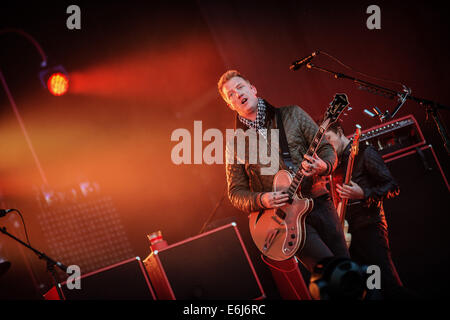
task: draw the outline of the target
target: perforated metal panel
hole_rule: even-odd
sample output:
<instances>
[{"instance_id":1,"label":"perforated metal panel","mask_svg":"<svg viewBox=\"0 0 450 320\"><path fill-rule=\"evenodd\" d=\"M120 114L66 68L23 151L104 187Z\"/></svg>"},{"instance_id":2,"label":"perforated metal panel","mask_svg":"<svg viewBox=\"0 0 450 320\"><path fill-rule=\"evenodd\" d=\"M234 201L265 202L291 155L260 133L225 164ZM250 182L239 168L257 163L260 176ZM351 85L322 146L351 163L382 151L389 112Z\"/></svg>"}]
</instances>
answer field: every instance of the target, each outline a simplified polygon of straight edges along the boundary
<instances>
[{"instance_id":1,"label":"perforated metal panel","mask_svg":"<svg viewBox=\"0 0 450 320\"><path fill-rule=\"evenodd\" d=\"M67 265L75 264L80 266L82 273L89 272L135 256L132 249L119 215L110 196L95 195L88 198L80 198L75 201L68 201L44 207L38 217L42 230L48 244L49 250L48 254L58 260Z\"/></svg>"}]
</instances>

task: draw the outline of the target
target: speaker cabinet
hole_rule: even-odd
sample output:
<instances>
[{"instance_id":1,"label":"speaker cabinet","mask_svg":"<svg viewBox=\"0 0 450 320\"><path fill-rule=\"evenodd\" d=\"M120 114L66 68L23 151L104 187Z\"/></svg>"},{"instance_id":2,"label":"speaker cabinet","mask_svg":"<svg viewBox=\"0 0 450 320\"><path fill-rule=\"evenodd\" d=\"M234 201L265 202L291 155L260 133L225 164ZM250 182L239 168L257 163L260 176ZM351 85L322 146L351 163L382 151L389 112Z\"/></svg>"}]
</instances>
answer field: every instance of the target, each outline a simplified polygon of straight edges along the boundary
<instances>
[{"instance_id":1,"label":"speaker cabinet","mask_svg":"<svg viewBox=\"0 0 450 320\"><path fill-rule=\"evenodd\" d=\"M445 274L450 267L449 259L450 251L448 244L448 236L450 228L450 216L449 185L431 144L389 159L385 161L392 174L400 186L400 193L398 197L384 201L384 206L388 223L392 255L401 279L406 287L415 291L420 295L426 297L435 297L447 290L450 284L448 278Z\"/></svg>"},{"instance_id":2,"label":"speaker cabinet","mask_svg":"<svg viewBox=\"0 0 450 320\"><path fill-rule=\"evenodd\" d=\"M170 300L203 299L238 299L263 299L265 295L259 279L240 236L236 223L231 223L158 250L153 250L149 256L143 260L155 290L158 299Z\"/></svg>"},{"instance_id":3,"label":"speaker cabinet","mask_svg":"<svg viewBox=\"0 0 450 320\"><path fill-rule=\"evenodd\" d=\"M156 298L151 286L143 264L139 257L135 257L81 276L80 279L81 289L69 289L66 282L61 284L62 293L65 300L154 300ZM56 288L54 287L43 296L48 300L58 300L59 298Z\"/></svg>"}]
</instances>

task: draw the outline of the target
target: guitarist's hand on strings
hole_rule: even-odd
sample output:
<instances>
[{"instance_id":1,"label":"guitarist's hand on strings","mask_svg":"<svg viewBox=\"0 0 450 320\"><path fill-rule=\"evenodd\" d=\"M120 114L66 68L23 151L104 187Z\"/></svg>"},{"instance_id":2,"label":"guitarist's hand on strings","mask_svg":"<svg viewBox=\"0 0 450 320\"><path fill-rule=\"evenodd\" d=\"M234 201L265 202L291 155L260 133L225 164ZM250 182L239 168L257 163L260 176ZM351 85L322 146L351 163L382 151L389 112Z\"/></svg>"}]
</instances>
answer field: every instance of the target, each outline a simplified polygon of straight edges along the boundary
<instances>
[{"instance_id":1,"label":"guitarist's hand on strings","mask_svg":"<svg viewBox=\"0 0 450 320\"><path fill-rule=\"evenodd\" d=\"M346 185L346 184L342 185L338 184L336 186L336 190L341 198L352 199L363 199L364 197L364 192L360 186L354 182L350 180L350 185Z\"/></svg>"},{"instance_id":2,"label":"guitarist's hand on strings","mask_svg":"<svg viewBox=\"0 0 450 320\"><path fill-rule=\"evenodd\" d=\"M325 173L327 169L327 164L315 154L312 157L306 154L305 153L304 158L304 159L301 164L302 168L302 173L304 176L308 176L319 175Z\"/></svg>"},{"instance_id":3,"label":"guitarist's hand on strings","mask_svg":"<svg viewBox=\"0 0 450 320\"><path fill-rule=\"evenodd\" d=\"M289 198L288 194L284 191L278 191L276 192L268 192L264 193L261 197L261 201L263 205L267 208L275 208L284 206L289 199Z\"/></svg>"}]
</instances>

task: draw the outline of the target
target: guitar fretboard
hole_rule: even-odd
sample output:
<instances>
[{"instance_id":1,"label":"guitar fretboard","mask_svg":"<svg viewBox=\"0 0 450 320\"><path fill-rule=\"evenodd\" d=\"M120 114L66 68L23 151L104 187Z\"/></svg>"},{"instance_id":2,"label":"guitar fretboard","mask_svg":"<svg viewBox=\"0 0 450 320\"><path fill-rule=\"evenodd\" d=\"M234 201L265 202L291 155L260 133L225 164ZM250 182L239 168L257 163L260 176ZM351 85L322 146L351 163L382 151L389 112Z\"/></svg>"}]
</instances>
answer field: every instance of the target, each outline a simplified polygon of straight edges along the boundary
<instances>
[{"instance_id":1,"label":"guitar fretboard","mask_svg":"<svg viewBox=\"0 0 450 320\"><path fill-rule=\"evenodd\" d=\"M337 121L337 120L344 110L349 104L347 96L344 94L336 94L333 100L330 104L330 107L328 107L323 121L315 135L305 155L313 157L317 150L319 146L325 132L329 127L333 123ZM302 168L301 163L287 191L290 200L292 200L298 189L303 180L304 176L302 173Z\"/></svg>"},{"instance_id":2,"label":"guitar fretboard","mask_svg":"<svg viewBox=\"0 0 450 320\"><path fill-rule=\"evenodd\" d=\"M324 134L328 127L329 123L329 119L326 119L319 128L312 141L309 148L306 153L307 155L312 157L316 152L319 146ZM292 199L302 181L304 176L302 173L302 167L300 163L300 166L289 187L287 193L288 191L289 198Z\"/></svg>"}]
</instances>

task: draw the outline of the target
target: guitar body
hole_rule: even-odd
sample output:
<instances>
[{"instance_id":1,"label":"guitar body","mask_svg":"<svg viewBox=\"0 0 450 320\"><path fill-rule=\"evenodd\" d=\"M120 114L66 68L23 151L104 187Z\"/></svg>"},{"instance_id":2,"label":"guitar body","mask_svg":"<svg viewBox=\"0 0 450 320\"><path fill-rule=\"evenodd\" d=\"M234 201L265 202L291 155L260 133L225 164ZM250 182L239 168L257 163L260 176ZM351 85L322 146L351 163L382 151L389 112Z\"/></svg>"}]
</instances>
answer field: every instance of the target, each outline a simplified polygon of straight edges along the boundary
<instances>
[{"instance_id":1,"label":"guitar body","mask_svg":"<svg viewBox=\"0 0 450 320\"><path fill-rule=\"evenodd\" d=\"M274 176L272 191L286 191L289 200L284 206L274 209L268 209L258 212L254 212L249 215L249 229L254 242L260 251L266 256L277 261L282 261L291 258L295 253L303 248L306 238L305 222L307 215L313 208L313 200L302 196L300 186L304 177L301 166L294 175L285 170L281 170ZM346 94L336 94L325 114L323 122L319 127L305 155L313 157L317 150L328 127L337 120L349 104Z\"/></svg>"},{"instance_id":2,"label":"guitar body","mask_svg":"<svg viewBox=\"0 0 450 320\"><path fill-rule=\"evenodd\" d=\"M299 250L303 248L306 239L305 222L307 215L313 208L313 200L308 198L300 198L295 194L290 205L289 203L280 208L264 210L262 213L258 212L251 213L249 217L249 224L250 232L254 242L260 251L266 256L274 260L279 261L285 260L290 258ZM292 183L293 177L289 171L281 170L274 176L273 187L273 191L286 191Z\"/></svg>"},{"instance_id":3,"label":"guitar body","mask_svg":"<svg viewBox=\"0 0 450 320\"><path fill-rule=\"evenodd\" d=\"M342 199L338 204L336 210L342 226L343 226L344 233L347 246L349 248L351 244L351 240L352 236L351 235L348 231L349 227L349 225L346 219L345 218L346 209L348 201L348 199Z\"/></svg>"}]
</instances>

